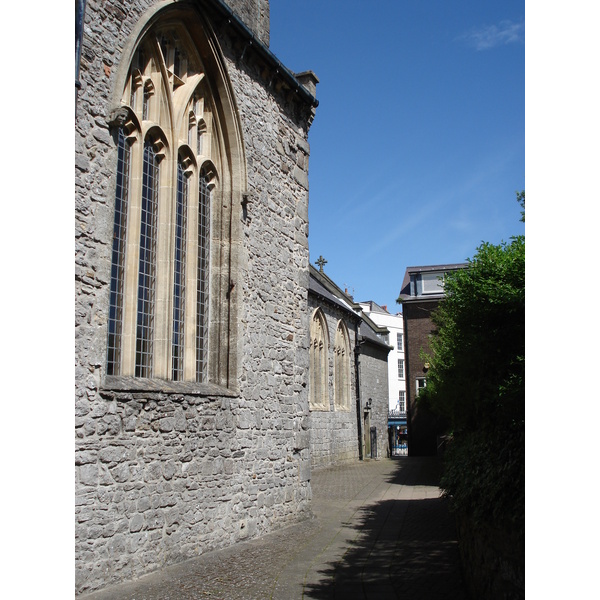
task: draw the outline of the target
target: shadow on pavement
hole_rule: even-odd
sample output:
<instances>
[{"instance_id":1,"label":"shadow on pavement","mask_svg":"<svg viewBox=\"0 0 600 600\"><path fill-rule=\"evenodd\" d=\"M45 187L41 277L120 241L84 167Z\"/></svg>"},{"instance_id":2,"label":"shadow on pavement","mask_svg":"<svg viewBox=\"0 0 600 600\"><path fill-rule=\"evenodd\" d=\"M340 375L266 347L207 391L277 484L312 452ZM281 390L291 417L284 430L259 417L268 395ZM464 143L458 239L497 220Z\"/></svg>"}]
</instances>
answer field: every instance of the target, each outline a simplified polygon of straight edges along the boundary
<instances>
[{"instance_id":1,"label":"shadow on pavement","mask_svg":"<svg viewBox=\"0 0 600 600\"><path fill-rule=\"evenodd\" d=\"M391 483L412 486L417 486L421 485L430 486L439 486L441 471L441 460L437 457L393 457L389 459L396 463L396 468L387 481Z\"/></svg>"},{"instance_id":2,"label":"shadow on pavement","mask_svg":"<svg viewBox=\"0 0 600 600\"><path fill-rule=\"evenodd\" d=\"M462 575L454 520L449 513L447 499L439 498L384 500L363 508L359 519L350 526L359 533L341 560L326 565L319 572L319 582L309 582L304 588L304 598L318 600L341 598L347 600L368 598L376 600L408 597L412 600L467 600ZM439 479L437 461L417 458L413 460L402 458L388 482L411 486L437 486Z\"/></svg>"}]
</instances>

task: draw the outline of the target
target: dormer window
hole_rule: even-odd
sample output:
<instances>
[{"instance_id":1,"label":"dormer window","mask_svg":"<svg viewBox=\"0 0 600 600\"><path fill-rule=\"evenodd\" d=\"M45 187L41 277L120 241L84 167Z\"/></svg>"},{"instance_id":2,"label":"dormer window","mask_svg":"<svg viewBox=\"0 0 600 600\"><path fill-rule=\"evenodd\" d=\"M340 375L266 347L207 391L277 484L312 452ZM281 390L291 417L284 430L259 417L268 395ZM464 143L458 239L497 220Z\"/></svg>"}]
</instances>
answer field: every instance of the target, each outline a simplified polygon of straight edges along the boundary
<instances>
[{"instance_id":1,"label":"dormer window","mask_svg":"<svg viewBox=\"0 0 600 600\"><path fill-rule=\"evenodd\" d=\"M410 295L418 297L418 296L434 294L442 294L444 289L444 272L419 272L410 274Z\"/></svg>"},{"instance_id":2,"label":"dormer window","mask_svg":"<svg viewBox=\"0 0 600 600\"><path fill-rule=\"evenodd\" d=\"M443 278L443 274L438 272L439 273L421 273L422 294L426 294L439 293L443 292L444 283Z\"/></svg>"}]
</instances>

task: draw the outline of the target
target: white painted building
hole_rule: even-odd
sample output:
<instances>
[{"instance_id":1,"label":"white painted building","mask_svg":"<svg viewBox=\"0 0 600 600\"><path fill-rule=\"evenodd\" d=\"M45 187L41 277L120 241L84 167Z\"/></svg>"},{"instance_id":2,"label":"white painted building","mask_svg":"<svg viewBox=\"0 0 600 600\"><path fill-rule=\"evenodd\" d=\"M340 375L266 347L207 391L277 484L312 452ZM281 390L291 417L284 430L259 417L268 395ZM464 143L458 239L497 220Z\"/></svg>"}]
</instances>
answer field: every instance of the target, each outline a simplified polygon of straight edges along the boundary
<instances>
[{"instance_id":1,"label":"white painted building","mask_svg":"<svg viewBox=\"0 0 600 600\"><path fill-rule=\"evenodd\" d=\"M390 333L386 342L394 348L388 355L389 410L401 413L406 413L406 370L404 346L404 326L402 313L392 314L387 311L387 307L382 307L372 301L359 303L363 313L367 316L378 326L386 327Z\"/></svg>"}]
</instances>

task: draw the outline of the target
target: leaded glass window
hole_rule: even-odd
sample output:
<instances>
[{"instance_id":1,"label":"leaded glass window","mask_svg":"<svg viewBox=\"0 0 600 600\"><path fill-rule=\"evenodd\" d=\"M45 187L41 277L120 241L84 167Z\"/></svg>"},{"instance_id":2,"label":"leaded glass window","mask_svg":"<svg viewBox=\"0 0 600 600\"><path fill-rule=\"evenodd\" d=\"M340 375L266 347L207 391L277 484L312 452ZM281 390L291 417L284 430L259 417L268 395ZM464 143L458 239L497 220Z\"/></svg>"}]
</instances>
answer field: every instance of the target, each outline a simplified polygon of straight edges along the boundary
<instances>
[{"instance_id":1,"label":"leaded glass window","mask_svg":"<svg viewBox=\"0 0 600 600\"><path fill-rule=\"evenodd\" d=\"M210 192L206 176L202 174L200 178L199 187L198 230L198 261L196 315L196 381L201 382L207 381L208 335L208 311L209 277L210 237Z\"/></svg>"},{"instance_id":2,"label":"leaded glass window","mask_svg":"<svg viewBox=\"0 0 600 600\"><path fill-rule=\"evenodd\" d=\"M108 322L108 341L107 374L116 376L120 373L122 338L123 316L123 293L125 273L125 248L126 238L131 152L122 127L119 127L118 135L117 179L116 183L112 254L109 315Z\"/></svg>"},{"instance_id":3,"label":"leaded glass window","mask_svg":"<svg viewBox=\"0 0 600 600\"><path fill-rule=\"evenodd\" d=\"M232 218L232 181L243 181L244 163L236 158L235 172L229 166L229 156L222 136L228 126L215 127L210 115L215 114L210 80L192 36L183 25L170 23L168 27L160 25L151 28L141 41L133 56L119 106L111 112L111 125L118 131L115 204L107 343L107 375L205 383L210 381L225 386L236 385L230 364L232 329L224 332L211 328L211 323L224 323L233 313L229 311L236 298L227 295L217 302L211 298L211 260L216 262L212 277L220 283L222 274L230 274L231 263L225 262L228 250L211 255L211 201L217 201L222 219ZM231 232L219 230L216 235L224 244L230 244ZM224 178L219 177L223 168L229 174ZM227 111L231 114L231 107L226 99ZM231 156L242 156L237 150Z\"/></svg>"},{"instance_id":4,"label":"leaded glass window","mask_svg":"<svg viewBox=\"0 0 600 600\"><path fill-rule=\"evenodd\" d=\"M159 176L158 162L155 151L151 142L147 141L144 147L142 193L141 220L139 252L136 347L136 358L135 373L137 377L152 377L155 308L156 274L156 252Z\"/></svg>"},{"instance_id":5,"label":"leaded glass window","mask_svg":"<svg viewBox=\"0 0 600 600\"><path fill-rule=\"evenodd\" d=\"M150 97L152 93L151 85L146 84L144 88L143 96L142 109L142 120L149 120L150 102Z\"/></svg>"},{"instance_id":6,"label":"leaded glass window","mask_svg":"<svg viewBox=\"0 0 600 600\"><path fill-rule=\"evenodd\" d=\"M177 165L177 186L174 259L173 313L172 354L172 380L183 380L184 370L183 356L184 352L184 330L185 296L187 216L188 196L188 179L185 172L180 158Z\"/></svg>"}]
</instances>

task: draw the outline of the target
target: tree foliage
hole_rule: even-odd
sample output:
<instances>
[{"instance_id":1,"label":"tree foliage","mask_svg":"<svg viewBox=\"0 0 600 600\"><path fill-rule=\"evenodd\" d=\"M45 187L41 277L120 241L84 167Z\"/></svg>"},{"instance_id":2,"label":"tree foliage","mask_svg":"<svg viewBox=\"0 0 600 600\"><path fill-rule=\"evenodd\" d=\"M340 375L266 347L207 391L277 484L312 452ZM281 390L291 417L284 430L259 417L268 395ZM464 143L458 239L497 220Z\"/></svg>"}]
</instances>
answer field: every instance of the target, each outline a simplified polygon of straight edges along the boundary
<instances>
[{"instance_id":1,"label":"tree foliage","mask_svg":"<svg viewBox=\"0 0 600 600\"><path fill-rule=\"evenodd\" d=\"M521 206L522 208L521 213L521 217L520 221L524 223L525 221L525 192L524 190L520 192L516 192L517 200Z\"/></svg>"},{"instance_id":2,"label":"tree foliage","mask_svg":"<svg viewBox=\"0 0 600 600\"><path fill-rule=\"evenodd\" d=\"M426 386L418 400L444 418L452 439L447 453L442 485L456 508L467 511L476 519L519 528L523 527L524 507L524 423L525 333L525 236L519 236L497 246L483 242L467 268L449 274L445 282L446 297L433 317L438 332L431 341L431 353L423 357L430 365ZM518 199L524 207L524 193Z\"/></svg>"},{"instance_id":3,"label":"tree foliage","mask_svg":"<svg viewBox=\"0 0 600 600\"><path fill-rule=\"evenodd\" d=\"M496 422L498 418L522 419L524 411L523 387L524 383L525 325L525 251L524 236L519 236L497 246L485 243L480 246L474 258L469 261L469 267L448 275L445 284L446 298L432 317L438 333L431 341L432 353L426 358L430 365L426 388L420 399L428 402L435 411L447 418L452 429L457 430L477 428L489 421Z\"/></svg>"}]
</instances>

